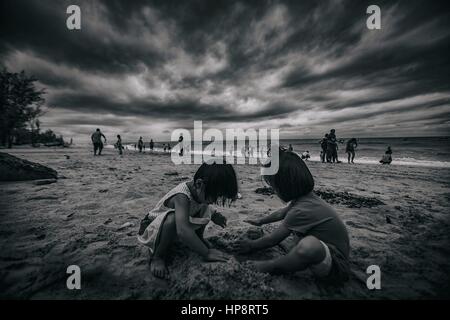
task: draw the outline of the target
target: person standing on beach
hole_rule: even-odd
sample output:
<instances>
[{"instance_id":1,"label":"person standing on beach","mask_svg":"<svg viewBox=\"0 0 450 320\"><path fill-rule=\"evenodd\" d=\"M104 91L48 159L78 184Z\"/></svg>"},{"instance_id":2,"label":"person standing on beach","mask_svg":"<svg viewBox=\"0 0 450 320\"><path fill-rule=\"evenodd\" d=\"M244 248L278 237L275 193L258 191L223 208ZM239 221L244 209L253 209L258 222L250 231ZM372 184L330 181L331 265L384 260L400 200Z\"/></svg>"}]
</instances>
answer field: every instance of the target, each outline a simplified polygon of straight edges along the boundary
<instances>
[{"instance_id":1,"label":"person standing on beach","mask_svg":"<svg viewBox=\"0 0 450 320\"><path fill-rule=\"evenodd\" d=\"M151 151L153 151L154 147L154 144L153 139L151 139L149 145Z\"/></svg>"},{"instance_id":2,"label":"person standing on beach","mask_svg":"<svg viewBox=\"0 0 450 320\"><path fill-rule=\"evenodd\" d=\"M91 135L91 139L93 143L94 149L94 156L96 156L97 154L97 149L98 151L98 155L101 155L101 154L103 147L102 136L104 139L105 144L107 140L103 133L101 132L99 128L97 128L95 132Z\"/></svg>"},{"instance_id":3,"label":"person standing on beach","mask_svg":"<svg viewBox=\"0 0 450 320\"><path fill-rule=\"evenodd\" d=\"M331 162L335 163L335 162L339 163L337 151L338 149L337 141L335 131L335 129L331 129L329 135L328 134L327 147L327 162Z\"/></svg>"},{"instance_id":4,"label":"person standing on beach","mask_svg":"<svg viewBox=\"0 0 450 320\"><path fill-rule=\"evenodd\" d=\"M179 156L183 156L184 152L183 139L184 139L182 134L181 133L178 140L180 147Z\"/></svg>"},{"instance_id":5,"label":"person standing on beach","mask_svg":"<svg viewBox=\"0 0 450 320\"><path fill-rule=\"evenodd\" d=\"M142 152L143 147L144 143L143 144L143 139L144 138L140 137L138 142L138 146L139 152Z\"/></svg>"},{"instance_id":6,"label":"person standing on beach","mask_svg":"<svg viewBox=\"0 0 450 320\"><path fill-rule=\"evenodd\" d=\"M122 155L123 153L123 147L121 137L120 135L117 135L117 140L116 144L115 144L117 148L119 151L119 155Z\"/></svg>"},{"instance_id":7,"label":"person standing on beach","mask_svg":"<svg viewBox=\"0 0 450 320\"><path fill-rule=\"evenodd\" d=\"M325 134L324 138L322 138L319 142L321 146L322 152L321 150L320 156L322 163L325 163L325 159L328 159L327 154L327 148L328 138L328 134Z\"/></svg>"},{"instance_id":8,"label":"person standing on beach","mask_svg":"<svg viewBox=\"0 0 450 320\"><path fill-rule=\"evenodd\" d=\"M348 162L349 164L351 160L352 165L354 162L355 154L355 150L357 147L357 141L355 138L351 138L351 139L347 141L346 148L346 153L348 153Z\"/></svg>"},{"instance_id":9,"label":"person standing on beach","mask_svg":"<svg viewBox=\"0 0 450 320\"><path fill-rule=\"evenodd\" d=\"M293 148L292 144L289 144L288 151L293 152Z\"/></svg>"}]
</instances>

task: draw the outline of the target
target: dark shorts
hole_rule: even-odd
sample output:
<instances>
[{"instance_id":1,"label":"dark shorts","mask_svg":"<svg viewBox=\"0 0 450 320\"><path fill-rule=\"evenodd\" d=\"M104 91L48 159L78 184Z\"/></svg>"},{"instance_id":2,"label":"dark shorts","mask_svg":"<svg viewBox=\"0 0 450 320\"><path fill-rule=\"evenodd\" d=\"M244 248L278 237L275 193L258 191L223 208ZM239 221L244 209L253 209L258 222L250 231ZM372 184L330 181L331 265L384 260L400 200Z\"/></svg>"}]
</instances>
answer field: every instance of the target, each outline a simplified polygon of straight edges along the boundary
<instances>
[{"instance_id":1,"label":"dark shorts","mask_svg":"<svg viewBox=\"0 0 450 320\"><path fill-rule=\"evenodd\" d=\"M332 260L332 266L328 275L322 279L325 281L335 284L341 284L349 280L351 272L350 264L347 258L334 246L328 243L326 243L329 249Z\"/></svg>"}]
</instances>

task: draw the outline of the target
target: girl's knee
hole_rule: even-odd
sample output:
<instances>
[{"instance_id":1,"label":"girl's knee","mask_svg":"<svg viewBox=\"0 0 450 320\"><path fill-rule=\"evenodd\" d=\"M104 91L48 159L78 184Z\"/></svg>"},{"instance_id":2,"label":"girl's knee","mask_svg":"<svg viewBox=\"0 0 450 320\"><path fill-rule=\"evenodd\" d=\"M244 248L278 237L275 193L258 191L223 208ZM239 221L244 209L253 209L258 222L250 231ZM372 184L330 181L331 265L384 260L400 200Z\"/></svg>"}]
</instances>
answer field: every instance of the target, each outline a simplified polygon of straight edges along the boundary
<instances>
[{"instance_id":1,"label":"girl's knee","mask_svg":"<svg viewBox=\"0 0 450 320\"><path fill-rule=\"evenodd\" d=\"M296 253L301 257L312 261L312 263L318 263L324 259L326 254L325 249L319 239L313 236L307 236L300 241L297 245L295 249Z\"/></svg>"},{"instance_id":2,"label":"girl's knee","mask_svg":"<svg viewBox=\"0 0 450 320\"><path fill-rule=\"evenodd\" d=\"M167 215L164 220L164 226L171 227L175 227L175 215L174 213L171 213L167 214Z\"/></svg>"}]
</instances>

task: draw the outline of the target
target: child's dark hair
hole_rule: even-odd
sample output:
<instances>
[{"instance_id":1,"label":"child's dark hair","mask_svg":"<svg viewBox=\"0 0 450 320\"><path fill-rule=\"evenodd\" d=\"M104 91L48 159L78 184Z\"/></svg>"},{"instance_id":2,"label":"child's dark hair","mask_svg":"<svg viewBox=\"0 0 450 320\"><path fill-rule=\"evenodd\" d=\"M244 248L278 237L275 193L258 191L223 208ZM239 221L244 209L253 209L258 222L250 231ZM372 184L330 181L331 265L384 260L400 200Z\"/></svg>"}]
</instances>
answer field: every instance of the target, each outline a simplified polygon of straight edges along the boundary
<instances>
[{"instance_id":1,"label":"child's dark hair","mask_svg":"<svg viewBox=\"0 0 450 320\"><path fill-rule=\"evenodd\" d=\"M194 181L201 178L205 183L205 197L211 199L213 203L218 203L220 199L223 207L228 199L230 203L237 198L238 186L235 170L231 164L216 164L215 162L211 164L203 163L194 175Z\"/></svg>"},{"instance_id":2,"label":"child's dark hair","mask_svg":"<svg viewBox=\"0 0 450 320\"><path fill-rule=\"evenodd\" d=\"M274 189L282 200L286 202L299 198L313 191L314 187L314 180L312 174L303 160L295 153L280 148L279 153L279 168L276 174L263 176L264 180ZM269 163L263 166L270 167L270 163Z\"/></svg>"}]
</instances>

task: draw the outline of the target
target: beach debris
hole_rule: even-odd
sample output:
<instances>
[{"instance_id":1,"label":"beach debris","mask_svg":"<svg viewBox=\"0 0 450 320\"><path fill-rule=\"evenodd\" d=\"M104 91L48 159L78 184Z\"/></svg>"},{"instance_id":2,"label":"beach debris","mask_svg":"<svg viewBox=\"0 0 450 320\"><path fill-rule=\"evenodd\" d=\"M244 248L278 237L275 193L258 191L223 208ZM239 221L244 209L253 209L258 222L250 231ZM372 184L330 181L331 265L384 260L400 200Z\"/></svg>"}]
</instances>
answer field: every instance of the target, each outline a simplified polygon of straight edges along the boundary
<instances>
[{"instance_id":1,"label":"beach debris","mask_svg":"<svg viewBox=\"0 0 450 320\"><path fill-rule=\"evenodd\" d=\"M324 200L332 204L339 204L344 205L350 208L363 208L361 207L370 208L382 205L386 204L376 198L357 195L347 192L337 192L326 190L315 190L315 193Z\"/></svg>"},{"instance_id":2,"label":"beach debris","mask_svg":"<svg viewBox=\"0 0 450 320\"><path fill-rule=\"evenodd\" d=\"M190 179L190 178L186 176L183 176L175 178L175 181L182 181Z\"/></svg>"},{"instance_id":3,"label":"beach debris","mask_svg":"<svg viewBox=\"0 0 450 320\"><path fill-rule=\"evenodd\" d=\"M175 176L179 175L179 173L175 171L172 171L164 173L164 175L169 176Z\"/></svg>"},{"instance_id":4,"label":"beach debris","mask_svg":"<svg viewBox=\"0 0 450 320\"><path fill-rule=\"evenodd\" d=\"M237 199L242 199L243 198L241 193L238 192L237 195Z\"/></svg>"},{"instance_id":5,"label":"beach debris","mask_svg":"<svg viewBox=\"0 0 450 320\"><path fill-rule=\"evenodd\" d=\"M262 188L257 188L255 191L255 193L266 195L271 195L275 194L274 190L272 188L268 187L260 187Z\"/></svg>"},{"instance_id":6,"label":"beach debris","mask_svg":"<svg viewBox=\"0 0 450 320\"><path fill-rule=\"evenodd\" d=\"M110 218L108 218L104 223L104 224L108 224L112 222L113 220Z\"/></svg>"},{"instance_id":7,"label":"beach debris","mask_svg":"<svg viewBox=\"0 0 450 320\"><path fill-rule=\"evenodd\" d=\"M36 200L58 200L59 198L60 197L49 195L45 195L47 196L42 195L41 196L37 196L28 198L27 201Z\"/></svg>"},{"instance_id":8,"label":"beach debris","mask_svg":"<svg viewBox=\"0 0 450 320\"><path fill-rule=\"evenodd\" d=\"M71 213L66 216L66 218L70 218L71 217L75 214L75 211Z\"/></svg>"},{"instance_id":9,"label":"beach debris","mask_svg":"<svg viewBox=\"0 0 450 320\"><path fill-rule=\"evenodd\" d=\"M130 222L127 222L123 224L116 230L122 230L126 228L134 226L134 224Z\"/></svg>"},{"instance_id":10,"label":"beach debris","mask_svg":"<svg viewBox=\"0 0 450 320\"><path fill-rule=\"evenodd\" d=\"M68 155L63 155L67 158L65 159L70 159L70 156Z\"/></svg>"},{"instance_id":11,"label":"beach debris","mask_svg":"<svg viewBox=\"0 0 450 320\"><path fill-rule=\"evenodd\" d=\"M101 193L105 193L109 191L109 189L100 189L99 192Z\"/></svg>"},{"instance_id":12,"label":"beach debris","mask_svg":"<svg viewBox=\"0 0 450 320\"><path fill-rule=\"evenodd\" d=\"M111 167L109 167L108 170L113 171L117 170L117 168Z\"/></svg>"},{"instance_id":13,"label":"beach debris","mask_svg":"<svg viewBox=\"0 0 450 320\"><path fill-rule=\"evenodd\" d=\"M46 166L16 157L9 154L0 152L0 181L21 181L43 179L57 179L57 171Z\"/></svg>"},{"instance_id":14,"label":"beach debris","mask_svg":"<svg viewBox=\"0 0 450 320\"><path fill-rule=\"evenodd\" d=\"M34 184L38 186L41 185L46 185L54 183L58 182L57 181L56 179L41 179L43 180L38 180L34 181Z\"/></svg>"},{"instance_id":15,"label":"beach debris","mask_svg":"<svg viewBox=\"0 0 450 320\"><path fill-rule=\"evenodd\" d=\"M386 223L391 224L392 224L391 218L388 216L386 216Z\"/></svg>"}]
</instances>

